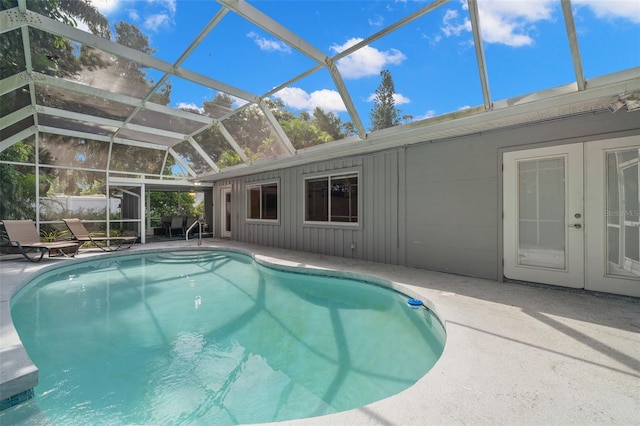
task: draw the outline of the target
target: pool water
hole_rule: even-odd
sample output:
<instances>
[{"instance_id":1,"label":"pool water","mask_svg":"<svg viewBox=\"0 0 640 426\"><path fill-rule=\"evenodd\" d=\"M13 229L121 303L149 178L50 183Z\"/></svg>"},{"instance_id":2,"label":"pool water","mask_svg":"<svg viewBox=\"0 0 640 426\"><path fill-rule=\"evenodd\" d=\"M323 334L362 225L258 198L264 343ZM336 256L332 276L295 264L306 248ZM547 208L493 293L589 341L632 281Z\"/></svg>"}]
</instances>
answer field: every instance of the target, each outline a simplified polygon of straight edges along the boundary
<instances>
[{"instance_id":1,"label":"pool water","mask_svg":"<svg viewBox=\"0 0 640 426\"><path fill-rule=\"evenodd\" d=\"M164 253L120 256L85 262L46 273L21 290L12 300L12 319L31 359L39 369L39 381L33 400L0 414L0 422L47 420L53 424L236 424L269 422L323 415L348 410L388 397L408 388L428 372L442 353L446 335L440 322L427 308L413 309L407 304L407 296L384 287L358 280L283 271L259 265L250 257L239 253L215 251L180 251Z\"/></svg>"}]
</instances>

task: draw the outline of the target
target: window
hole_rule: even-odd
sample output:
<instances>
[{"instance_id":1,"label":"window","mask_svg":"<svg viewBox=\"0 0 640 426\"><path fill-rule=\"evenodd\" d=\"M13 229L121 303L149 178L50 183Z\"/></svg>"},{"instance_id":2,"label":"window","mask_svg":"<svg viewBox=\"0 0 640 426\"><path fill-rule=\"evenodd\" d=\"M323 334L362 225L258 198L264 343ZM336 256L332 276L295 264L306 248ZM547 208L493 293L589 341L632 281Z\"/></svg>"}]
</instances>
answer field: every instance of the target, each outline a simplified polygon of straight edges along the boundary
<instances>
[{"instance_id":1,"label":"window","mask_svg":"<svg viewBox=\"0 0 640 426\"><path fill-rule=\"evenodd\" d=\"M305 210L305 221L312 222L323 222L358 223L358 174L348 174L350 175L327 176L315 178L310 178L305 180L305 197L306 201Z\"/></svg>"},{"instance_id":2,"label":"window","mask_svg":"<svg viewBox=\"0 0 640 426\"><path fill-rule=\"evenodd\" d=\"M249 186L247 189L247 219L256 220L278 220L278 184L276 182L262 184Z\"/></svg>"}]
</instances>

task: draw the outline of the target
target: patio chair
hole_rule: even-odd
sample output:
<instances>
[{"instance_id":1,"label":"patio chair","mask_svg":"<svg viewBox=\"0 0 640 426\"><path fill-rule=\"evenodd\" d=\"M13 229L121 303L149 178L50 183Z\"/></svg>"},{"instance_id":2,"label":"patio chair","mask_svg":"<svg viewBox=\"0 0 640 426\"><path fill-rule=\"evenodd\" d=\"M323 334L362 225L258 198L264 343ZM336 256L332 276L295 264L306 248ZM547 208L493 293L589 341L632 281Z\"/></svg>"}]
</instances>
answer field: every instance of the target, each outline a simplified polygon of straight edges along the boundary
<instances>
[{"instance_id":1,"label":"patio chair","mask_svg":"<svg viewBox=\"0 0 640 426\"><path fill-rule=\"evenodd\" d=\"M9 239L10 245L17 248L24 257L31 262L40 262L46 252L50 258L52 250L58 255L70 256L72 257L77 254L79 247L79 243L74 241L42 242L36 228L35 223L31 220L3 220L2 222ZM39 257L36 255L30 256L26 253L34 251L41 253ZM71 253L66 253L70 249Z\"/></svg>"},{"instance_id":2,"label":"patio chair","mask_svg":"<svg viewBox=\"0 0 640 426\"><path fill-rule=\"evenodd\" d=\"M99 236L92 235L86 228L79 218L68 218L66 219L62 219L73 236L76 241L80 243L88 243L104 251L116 251L122 248L129 248L136 242L138 237L134 236L117 236L115 237Z\"/></svg>"},{"instance_id":3,"label":"patio chair","mask_svg":"<svg viewBox=\"0 0 640 426\"><path fill-rule=\"evenodd\" d=\"M197 217L186 217L183 228L183 233L185 236L187 232L192 225L198 220ZM197 231L194 229L190 231L195 233Z\"/></svg>"},{"instance_id":4,"label":"patio chair","mask_svg":"<svg viewBox=\"0 0 640 426\"><path fill-rule=\"evenodd\" d=\"M172 237L174 232L172 231L178 231L176 235L184 231L184 217L182 216L175 216L171 218L171 222L169 228L169 236Z\"/></svg>"}]
</instances>

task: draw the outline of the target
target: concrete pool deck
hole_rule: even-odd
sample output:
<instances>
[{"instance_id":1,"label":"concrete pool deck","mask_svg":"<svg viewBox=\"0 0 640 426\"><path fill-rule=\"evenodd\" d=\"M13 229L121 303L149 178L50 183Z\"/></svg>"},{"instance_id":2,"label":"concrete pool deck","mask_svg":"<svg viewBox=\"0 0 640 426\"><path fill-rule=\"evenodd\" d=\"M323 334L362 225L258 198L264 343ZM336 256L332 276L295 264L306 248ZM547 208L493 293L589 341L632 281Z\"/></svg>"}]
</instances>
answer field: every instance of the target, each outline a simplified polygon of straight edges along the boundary
<instances>
[{"instance_id":1,"label":"concrete pool deck","mask_svg":"<svg viewBox=\"0 0 640 426\"><path fill-rule=\"evenodd\" d=\"M527 424L599 424L640 425L640 299L629 298L553 288L499 282L415 269L205 238L200 247L193 241L178 241L138 245L125 252L189 246L195 248L235 248L252 253L262 260L294 266L340 270L383 278L401 286L434 306L447 331L447 341L443 355L431 371L413 386L397 395L360 408L332 415L286 422L278 424L385 425L449 424ZM7 392L26 386L34 379L34 369L20 344L10 319L9 302L15 291L35 273L52 265L69 264L73 259L46 257L37 265L20 258L1 257L0 265L0 400L10 396ZM83 250L78 257L83 259L102 254Z\"/></svg>"}]
</instances>

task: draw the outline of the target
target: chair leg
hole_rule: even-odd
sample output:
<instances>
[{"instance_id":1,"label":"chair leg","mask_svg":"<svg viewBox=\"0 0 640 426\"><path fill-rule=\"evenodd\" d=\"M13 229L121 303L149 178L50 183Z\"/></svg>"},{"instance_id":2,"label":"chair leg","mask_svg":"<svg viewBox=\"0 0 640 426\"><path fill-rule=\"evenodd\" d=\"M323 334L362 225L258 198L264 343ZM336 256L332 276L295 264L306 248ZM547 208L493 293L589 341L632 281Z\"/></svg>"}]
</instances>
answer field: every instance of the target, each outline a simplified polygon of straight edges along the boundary
<instances>
[{"instance_id":1,"label":"chair leg","mask_svg":"<svg viewBox=\"0 0 640 426\"><path fill-rule=\"evenodd\" d=\"M35 256L34 257L30 257L21 245L18 243L17 247L22 255L29 261L35 263L37 263L41 261L44 255L47 250L44 248L36 248L36 251L40 252L40 256L39 257Z\"/></svg>"},{"instance_id":2,"label":"chair leg","mask_svg":"<svg viewBox=\"0 0 640 426\"><path fill-rule=\"evenodd\" d=\"M75 249L72 253L68 254L65 252L64 248L60 248L59 250L61 254L65 257L75 257L78 253L80 245L79 243L75 248Z\"/></svg>"}]
</instances>

